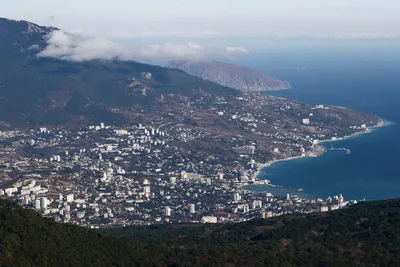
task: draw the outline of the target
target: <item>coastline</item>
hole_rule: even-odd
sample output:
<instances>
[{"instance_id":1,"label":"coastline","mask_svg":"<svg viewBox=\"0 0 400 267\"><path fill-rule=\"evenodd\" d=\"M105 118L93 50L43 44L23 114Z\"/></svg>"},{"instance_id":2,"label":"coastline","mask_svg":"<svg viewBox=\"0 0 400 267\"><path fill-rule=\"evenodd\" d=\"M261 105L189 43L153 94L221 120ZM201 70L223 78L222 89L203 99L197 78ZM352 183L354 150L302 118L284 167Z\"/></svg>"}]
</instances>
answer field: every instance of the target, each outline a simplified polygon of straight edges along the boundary
<instances>
[{"instance_id":1,"label":"coastline","mask_svg":"<svg viewBox=\"0 0 400 267\"><path fill-rule=\"evenodd\" d=\"M257 168L259 169L251 175L251 178L256 181L264 181L266 180L261 180L259 179L259 175L263 169L269 167L274 164L280 162L293 160L303 158L312 157L310 156L303 156L299 155L301 156L293 156L281 159L274 159L267 162L263 164L259 163Z\"/></svg>"},{"instance_id":2,"label":"coastline","mask_svg":"<svg viewBox=\"0 0 400 267\"><path fill-rule=\"evenodd\" d=\"M346 136L337 138L335 140L329 139L331 140L323 140L319 141L319 144L324 143L340 141L346 140L357 137L362 135L371 133L373 130L391 125L395 123L389 121L383 120L381 119L378 123L377 125L372 126L360 131L355 133L351 135Z\"/></svg>"},{"instance_id":3,"label":"coastline","mask_svg":"<svg viewBox=\"0 0 400 267\"><path fill-rule=\"evenodd\" d=\"M262 164L263 163L258 163L257 167L257 171L254 172L251 176L252 179L257 183L265 185L269 184L264 182L270 180L263 180L259 178L259 176L263 169L267 168L276 163L286 161L312 157L318 157L324 154L326 151L323 152L318 154L314 156L307 155L303 156L302 155L289 157L280 159L274 159ZM364 130L354 133L354 134L342 137L332 140L323 140L319 141L319 144L346 140L370 133L374 130L380 128L392 125L395 123L385 120L381 119L376 125L369 127Z\"/></svg>"}]
</instances>

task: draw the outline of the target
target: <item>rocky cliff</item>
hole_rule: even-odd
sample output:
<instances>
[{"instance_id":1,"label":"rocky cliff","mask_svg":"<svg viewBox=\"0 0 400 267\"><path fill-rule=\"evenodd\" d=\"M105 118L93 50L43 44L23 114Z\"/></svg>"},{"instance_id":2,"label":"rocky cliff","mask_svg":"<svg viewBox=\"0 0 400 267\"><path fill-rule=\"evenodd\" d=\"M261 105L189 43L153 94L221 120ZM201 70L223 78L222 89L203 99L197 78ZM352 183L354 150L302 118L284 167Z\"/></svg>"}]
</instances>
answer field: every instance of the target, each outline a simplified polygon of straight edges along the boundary
<instances>
[{"instance_id":1,"label":"rocky cliff","mask_svg":"<svg viewBox=\"0 0 400 267\"><path fill-rule=\"evenodd\" d=\"M178 69L182 70L191 75L196 76L209 81L214 82L223 86L229 87L246 92L256 92L274 90L290 89L291 87L289 83L263 74L246 67L215 61L170 61L166 67Z\"/></svg>"}]
</instances>

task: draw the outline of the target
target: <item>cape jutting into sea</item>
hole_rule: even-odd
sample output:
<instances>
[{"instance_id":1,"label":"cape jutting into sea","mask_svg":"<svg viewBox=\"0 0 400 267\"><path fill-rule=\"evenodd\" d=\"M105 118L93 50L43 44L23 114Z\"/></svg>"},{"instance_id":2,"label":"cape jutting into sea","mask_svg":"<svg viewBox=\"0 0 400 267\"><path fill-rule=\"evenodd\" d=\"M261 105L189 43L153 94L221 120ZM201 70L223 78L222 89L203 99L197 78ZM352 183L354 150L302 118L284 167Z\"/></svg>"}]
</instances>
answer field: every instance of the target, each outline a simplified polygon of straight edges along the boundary
<instances>
[{"instance_id":1,"label":"cape jutting into sea","mask_svg":"<svg viewBox=\"0 0 400 267\"><path fill-rule=\"evenodd\" d=\"M303 193L280 188L272 188L264 185L250 186L246 188L258 191L264 191L279 195L294 194L305 196L313 199L320 197L324 199L328 196L343 194L346 199L367 200L374 200L400 197L400 144L399 140L400 136L400 77L400 58L393 58L389 55L377 55L373 57L363 50L354 53L352 58L348 56L351 51L342 54L338 52L333 60L333 56L326 55L322 58L314 58L311 51L308 61L302 61L299 55L295 53L279 64L273 66L273 57L261 56L246 63L250 66L289 81L293 88L292 90L273 92L267 92L269 94L309 103L344 106L358 110L376 114L382 118L394 124L376 129L369 133L345 140L323 144L327 146L331 146L347 148L351 150L352 154L347 154L343 151L330 151L317 158L304 158L288 161L279 162L263 169L258 178L270 180L272 184L295 188L303 188ZM368 58L368 64L364 58Z\"/></svg>"}]
</instances>

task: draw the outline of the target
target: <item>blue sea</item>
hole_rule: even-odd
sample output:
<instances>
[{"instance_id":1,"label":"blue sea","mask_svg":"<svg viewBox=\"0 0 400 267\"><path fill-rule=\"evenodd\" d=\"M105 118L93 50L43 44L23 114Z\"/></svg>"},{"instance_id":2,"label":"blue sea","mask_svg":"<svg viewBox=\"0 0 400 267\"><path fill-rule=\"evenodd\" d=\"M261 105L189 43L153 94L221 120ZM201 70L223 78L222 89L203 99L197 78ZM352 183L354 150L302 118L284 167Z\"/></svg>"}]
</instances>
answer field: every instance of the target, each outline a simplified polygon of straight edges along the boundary
<instances>
[{"instance_id":1,"label":"blue sea","mask_svg":"<svg viewBox=\"0 0 400 267\"><path fill-rule=\"evenodd\" d=\"M295 100L317 104L325 104L346 106L357 110L376 114L382 118L391 121L392 125L377 129L370 133L346 140L333 143L335 147L343 147L351 149L352 154L348 155L339 151L331 151L317 158L305 158L289 161L280 162L264 169L260 174L260 178L270 180L274 184L296 188L304 188L304 194L311 198L331 196L341 194L347 199L357 199L375 200L400 197L400 51L399 46L372 42L368 44L320 45L289 46L283 48L273 47L268 51L262 49L240 63L290 82L294 89L290 90L268 93ZM258 191L267 191L278 194L295 193L284 189L277 190L266 186L254 186L250 189Z\"/></svg>"}]
</instances>

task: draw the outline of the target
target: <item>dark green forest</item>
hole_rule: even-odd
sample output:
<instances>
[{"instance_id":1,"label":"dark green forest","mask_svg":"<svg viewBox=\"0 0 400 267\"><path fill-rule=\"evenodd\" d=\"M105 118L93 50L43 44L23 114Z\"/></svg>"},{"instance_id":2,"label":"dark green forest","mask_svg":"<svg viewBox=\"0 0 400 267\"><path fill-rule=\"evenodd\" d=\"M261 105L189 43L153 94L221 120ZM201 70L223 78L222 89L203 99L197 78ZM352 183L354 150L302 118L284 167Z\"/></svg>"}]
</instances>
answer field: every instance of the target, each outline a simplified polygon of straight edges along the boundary
<instances>
[{"instance_id":1,"label":"dark green forest","mask_svg":"<svg viewBox=\"0 0 400 267\"><path fill-rule=\"evenodd\" d=\"M0 266L400 266L400 200L364 202L346 209L326 214L298 215L284 216L268 220L258 219L238 224L218 224L214 225L196 224L173 224L142 227L128 227L116 229L103 229L96 231L71 225L56 223L6 200L0 200Z\"/></svg>"}]
</instances>

